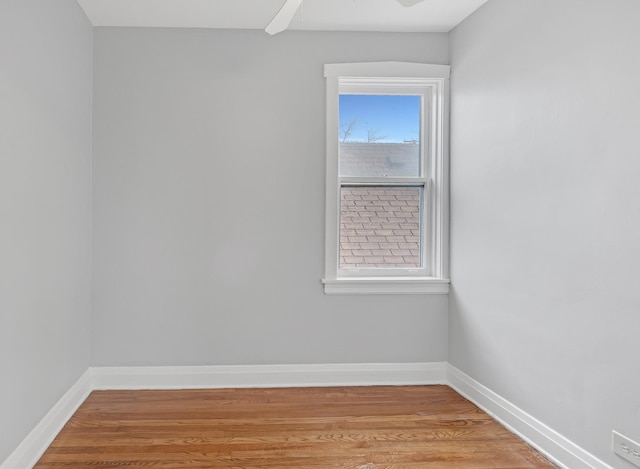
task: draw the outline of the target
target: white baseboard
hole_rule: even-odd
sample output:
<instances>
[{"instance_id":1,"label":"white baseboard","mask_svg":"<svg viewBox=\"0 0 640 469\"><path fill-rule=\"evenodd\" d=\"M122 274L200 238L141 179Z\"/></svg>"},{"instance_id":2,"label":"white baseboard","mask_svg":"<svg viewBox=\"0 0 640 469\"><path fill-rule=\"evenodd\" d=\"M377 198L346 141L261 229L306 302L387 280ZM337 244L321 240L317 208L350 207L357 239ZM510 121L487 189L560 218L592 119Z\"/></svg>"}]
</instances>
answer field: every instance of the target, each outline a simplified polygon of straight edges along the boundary
<instances>
[{"instance_id":1,"label":"white baseboard","mask_svg":"<svg viewBox=\"0 0 640 469\"><path fill-rule=\"evenodd\" d=\"M447 371L447 384L460 394L475 404L525 441L540 451L561 467L567 469L614 469L535 418L489 389L455 367L449 364Z\"/></svg>"},{"instance_id":2,"label":"white baseboard","mask_svg":"<svg viewBox=\"0 0 640 469\"><path fill-rule=\"evenodd\" d=\"M446 362L436 363L382 364L348 364L302 365L212 366L162 367L101 367L92 369L93 389L175 389L198 388L247 388L335 386L392 385L446 384Z\"/></svg>"},{"instance_id":3,"label":"white baseboard","mask_svg":"<svg viewBox=\"0 0 640 469\"><path fill-rule=\"evenodd\" d=\"M63 427L90 393L92 388L90 370L87 370L54 406L0 466L0 469L19 469L32 468L37 462Z\"/></svg>"}]
</instances>

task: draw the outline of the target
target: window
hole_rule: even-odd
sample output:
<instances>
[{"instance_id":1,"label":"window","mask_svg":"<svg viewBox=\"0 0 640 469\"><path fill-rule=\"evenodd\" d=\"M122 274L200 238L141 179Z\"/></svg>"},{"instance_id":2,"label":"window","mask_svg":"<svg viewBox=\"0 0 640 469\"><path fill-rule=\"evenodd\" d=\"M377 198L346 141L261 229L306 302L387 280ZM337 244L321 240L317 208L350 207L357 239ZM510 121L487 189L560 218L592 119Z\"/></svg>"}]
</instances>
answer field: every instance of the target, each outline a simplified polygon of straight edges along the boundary
<instances>
[{"instance_id":1,"label":"window","mask_svg":"<svg viewBox=\"0 0 640 469\"><path fill-rule=\"evenodd\" d=\"M327 143L325 276L323 280L326 293L448 293L448 138L447 131L449 66L389 62L385 63L335 64L324 66L327 85Z\"/></svg>"}]
</instances>

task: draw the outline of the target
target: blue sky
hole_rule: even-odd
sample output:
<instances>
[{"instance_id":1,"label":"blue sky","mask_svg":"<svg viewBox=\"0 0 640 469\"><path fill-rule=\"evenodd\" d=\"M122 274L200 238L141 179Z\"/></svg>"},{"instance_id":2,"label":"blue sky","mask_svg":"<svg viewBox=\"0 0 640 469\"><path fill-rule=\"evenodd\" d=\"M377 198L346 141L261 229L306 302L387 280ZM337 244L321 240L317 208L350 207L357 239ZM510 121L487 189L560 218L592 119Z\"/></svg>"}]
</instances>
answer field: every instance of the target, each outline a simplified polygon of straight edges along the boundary
<instances>
[{"instance_id":1,"label":"blue sky","mask_svg":"<svg viewBox=\"0 0 640 469\"><path fill-rule=\"evenodd\" d=\"M352 120L356 119L354 128L347 138L347 141L367 141L368 131L375 131L378 136L386 136L377 142L402 142L406 140L419 139L420 115L420 96L380 95L340 95L339 102L339 137L342 142L345 131Z\"/></svg>"}]
</instances>

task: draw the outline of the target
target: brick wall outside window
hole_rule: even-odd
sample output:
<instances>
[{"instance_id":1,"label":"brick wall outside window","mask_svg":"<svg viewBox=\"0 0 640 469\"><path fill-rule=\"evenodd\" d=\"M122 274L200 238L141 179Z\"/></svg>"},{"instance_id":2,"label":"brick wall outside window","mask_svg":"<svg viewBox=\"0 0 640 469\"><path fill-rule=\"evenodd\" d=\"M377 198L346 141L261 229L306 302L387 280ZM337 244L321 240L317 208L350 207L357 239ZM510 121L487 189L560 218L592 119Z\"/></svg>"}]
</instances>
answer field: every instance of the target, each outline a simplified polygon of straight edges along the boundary
<instances>
[{"instance_id":1,"label":"brick wall outside window","mask_svg":"<svg viewBox=\"0 0 640 469\"><path fill-rule=\"evenodd\" d=\"M340 269L359 268L387 268L398 267L403 268L420 267L420 213L421 188L409 187L361 186L357 187L343 187L341 191Z\"/></svg>"}]
</instances>

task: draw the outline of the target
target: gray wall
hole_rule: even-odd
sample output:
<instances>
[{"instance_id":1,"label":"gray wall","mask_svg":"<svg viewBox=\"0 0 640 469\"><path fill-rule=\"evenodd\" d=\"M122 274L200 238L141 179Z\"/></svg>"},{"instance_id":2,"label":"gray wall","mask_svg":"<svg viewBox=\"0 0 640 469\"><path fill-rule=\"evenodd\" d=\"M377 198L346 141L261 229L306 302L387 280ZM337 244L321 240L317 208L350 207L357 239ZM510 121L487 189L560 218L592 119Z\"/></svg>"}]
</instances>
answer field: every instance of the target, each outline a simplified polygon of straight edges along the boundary
<instances>
[{"instance_id":1,"label":"gray wall","mask_svg":"<svg viewBox=\"0 0 640 469\"><path fill-rule=\"evenodd\" d=\"M0 5L0 216L2 225L0 232L0 368L2 375L0 390L0 463L4 460L27 434L88 367L90 362L90 193L92 45L92 29L75 0L1 0Z\"/></svg>"},{"instance_id":2,"label":"gray wall","mask_svg":"<svg viewBox=\"0 0 640 469\"><path fill-rule=\"evenodd\" d=\"M273 38L259 31L99 28L95 30L94 67L94 283L92 363L97 366L441 361L447 359L447 296L324 296L322 288L324 238L325 98L323 64L335 62L394 60L448 64L448 35L285 32Z\"/></svg>"},{"instance_id":3,"label":"gray wall","mask_svg":"<svg viewBox=\"0 0 640 469\"><path fill-rule=\"evenodd\" d=\"M454 291L451 295L449 361L456 366L616 468L633 467L610 452L612 428L640 441L640 389L638 333L640 329L640 293L638 286L640 211L640 131L640 61L638 56L640 3L634 0L492 0L452 32L452 275Z\"/></svg>"}]
</instances>

